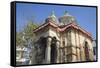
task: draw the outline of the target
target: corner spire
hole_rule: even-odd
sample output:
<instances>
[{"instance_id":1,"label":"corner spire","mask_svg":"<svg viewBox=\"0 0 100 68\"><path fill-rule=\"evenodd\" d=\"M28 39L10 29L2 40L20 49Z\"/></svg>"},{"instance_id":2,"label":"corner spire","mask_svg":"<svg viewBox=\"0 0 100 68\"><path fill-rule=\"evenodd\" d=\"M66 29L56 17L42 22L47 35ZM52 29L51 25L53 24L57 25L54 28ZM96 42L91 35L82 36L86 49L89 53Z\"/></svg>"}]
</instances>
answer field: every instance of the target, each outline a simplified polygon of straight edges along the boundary
<instances>
[{"instance_id":1,"label":"corner spire","mask_svg":"<svg viewBox=\"0 0 100 68\"><path fill-rule=\"evenodd\" d=\"M65 10L64 15L64 16L69 15L67 10L66 12Z\"/></svg>"},{"instance_id":2,"label":"corner spire","mask_svg":"<svg viewBox=\"0 0 100 68\"><path fill-rule=\"evenodd\" d=\"M53 10L51 13L51 16L55 16L55 14Z\"/></svg>"},{"instance_id":3,"label":"corner spire","mask_svg":"<svg viewBox=\"0 0 100 68\"><path fill-rule=\"evenodd\" d=\"M55 23L58 23L58 21L54 12L55 11L52 11L50 16L48 16L48 19L47 17L46 22L51 21Z\"/></svg>"}]
</instances>

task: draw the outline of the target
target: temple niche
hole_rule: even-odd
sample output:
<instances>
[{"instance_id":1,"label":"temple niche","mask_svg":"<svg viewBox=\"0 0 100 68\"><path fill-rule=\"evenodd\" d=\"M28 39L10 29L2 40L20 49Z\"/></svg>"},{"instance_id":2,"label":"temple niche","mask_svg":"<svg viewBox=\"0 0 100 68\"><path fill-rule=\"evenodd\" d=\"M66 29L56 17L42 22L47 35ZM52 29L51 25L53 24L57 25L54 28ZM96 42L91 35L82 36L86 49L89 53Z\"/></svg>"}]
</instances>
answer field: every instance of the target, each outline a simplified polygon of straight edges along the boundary
<instances>
[{"instance_id":1,"label":"temple niche","mask_svg":"<svg viewBox=\"0 0 100 68\"><path fill-rule=\"evenodd\" d=\"M66 13L61 17L58 20L56 16L53 11L50 16L47 17L44 23L45 24L40 25L39 27L32 31L35 33L35 40L32 52L32 61L31 59L32 63L30 64L45 64L62 63L72 62L89 61L93 61L94 59L93 54L92 37L90 33L80 27L77 22L75 18L76 17L71 16L68 12L64 12Z\"/></svg>"}]
</instances>

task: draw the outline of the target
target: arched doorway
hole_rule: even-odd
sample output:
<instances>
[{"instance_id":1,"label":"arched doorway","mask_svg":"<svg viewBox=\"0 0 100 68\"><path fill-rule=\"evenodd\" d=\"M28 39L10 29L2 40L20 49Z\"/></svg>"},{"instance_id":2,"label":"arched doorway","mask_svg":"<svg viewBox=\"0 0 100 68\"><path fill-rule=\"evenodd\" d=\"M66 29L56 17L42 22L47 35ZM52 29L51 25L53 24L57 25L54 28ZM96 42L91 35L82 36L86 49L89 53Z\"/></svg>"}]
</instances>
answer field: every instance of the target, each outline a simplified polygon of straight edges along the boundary
<instances>
[{"instance_id":1,"label":"arched doorway","mask_svg":"<svg viewBox=\"0 0 100 68\"><path fill-rule=\"evenodd\" d=\"M57 56L57 52L56 41L57 41L55 36L54 38L53 36L51 43L51 63L56 63Z\"/></svg>"},{"instance_id":2,"label":"arched doorway","mask_svg":"<svg viewBox=\"0 0 100 68\"><path fill-rule=\"evenodd\" d=\"M85 50L85 57L86 61L89 61L89 52L88 48L88 44L85 40L84 52Z\"/></svg>"}]
</instances>

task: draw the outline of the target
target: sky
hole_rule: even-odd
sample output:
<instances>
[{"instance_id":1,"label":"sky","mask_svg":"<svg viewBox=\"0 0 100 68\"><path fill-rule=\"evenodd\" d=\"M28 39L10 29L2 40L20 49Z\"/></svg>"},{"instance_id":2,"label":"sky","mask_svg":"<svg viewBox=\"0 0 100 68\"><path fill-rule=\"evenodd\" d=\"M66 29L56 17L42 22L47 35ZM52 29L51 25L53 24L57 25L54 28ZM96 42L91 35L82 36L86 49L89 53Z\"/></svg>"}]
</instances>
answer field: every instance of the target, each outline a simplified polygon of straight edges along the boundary
<instances>
[{"instance_id":1,"label":"sky","mask_svg":"<svg viewBox=\"0 0 100 68\"><path fill-rule=\"evenodd\" d=\"M24 29L22 28L27 24L29 20L33 20L35 22L39 24L44 23L45 19L49 16L50 16L52 11L54 11L55 14L57 18L58 18L64 15L64 12L67 11L68 13L76 18L78 24L84 29L92 34L93 39L96 39L96 8L94 7L85 7L75 6L71 6L65 5L67 6L61 5L54 5L40 4L24 3L17 3L16 6L16 31L18 32Z\"/></svg>"}]
</instances>

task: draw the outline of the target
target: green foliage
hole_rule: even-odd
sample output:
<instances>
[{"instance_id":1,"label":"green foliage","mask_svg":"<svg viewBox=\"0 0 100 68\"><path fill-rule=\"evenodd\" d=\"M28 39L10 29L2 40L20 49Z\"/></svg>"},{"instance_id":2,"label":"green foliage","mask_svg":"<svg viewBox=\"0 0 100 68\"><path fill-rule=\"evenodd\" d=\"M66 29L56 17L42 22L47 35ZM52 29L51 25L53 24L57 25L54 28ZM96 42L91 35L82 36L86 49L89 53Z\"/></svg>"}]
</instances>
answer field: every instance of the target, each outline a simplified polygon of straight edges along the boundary
<instances>
[{"instance_id":1,"label":"green foliage","mask_svg":"<svg viewBox=\"0 0 100 68\"><path fill-rule=\"evenodd\" d=\"M28 41L29 43L29 40L33 41L34 37L34 35L33 30L38 27L38 24L36 24L31 21L30 22L29 21L25 27L24 25L24 30L20 32L17 32L16 35L16 45L18 45L23 46L24 44L24 46L27 45Z\"/></svg>"},{"instance_id":2,"label":"green foliage","mask_svg":"<svg viewBox=\"0 0 100 68\"><path fill-rule=\"evenodd\" d=\"M17 32L16 35L16 45L21 45L23 41L22 38L22 32Z\"/></svg>"},{"instance_id":3,"label":"green foliage","mask_svg":"<svg viewBox=\"0 0 100 68\"><path fill-rule=\"evenodd\" d=\"M24 27L24 31L26 39L29 39L34 36L33 30L39 25L32 23L34 22L29 22L25 28Z\"/></svg>"}]
</instances>

